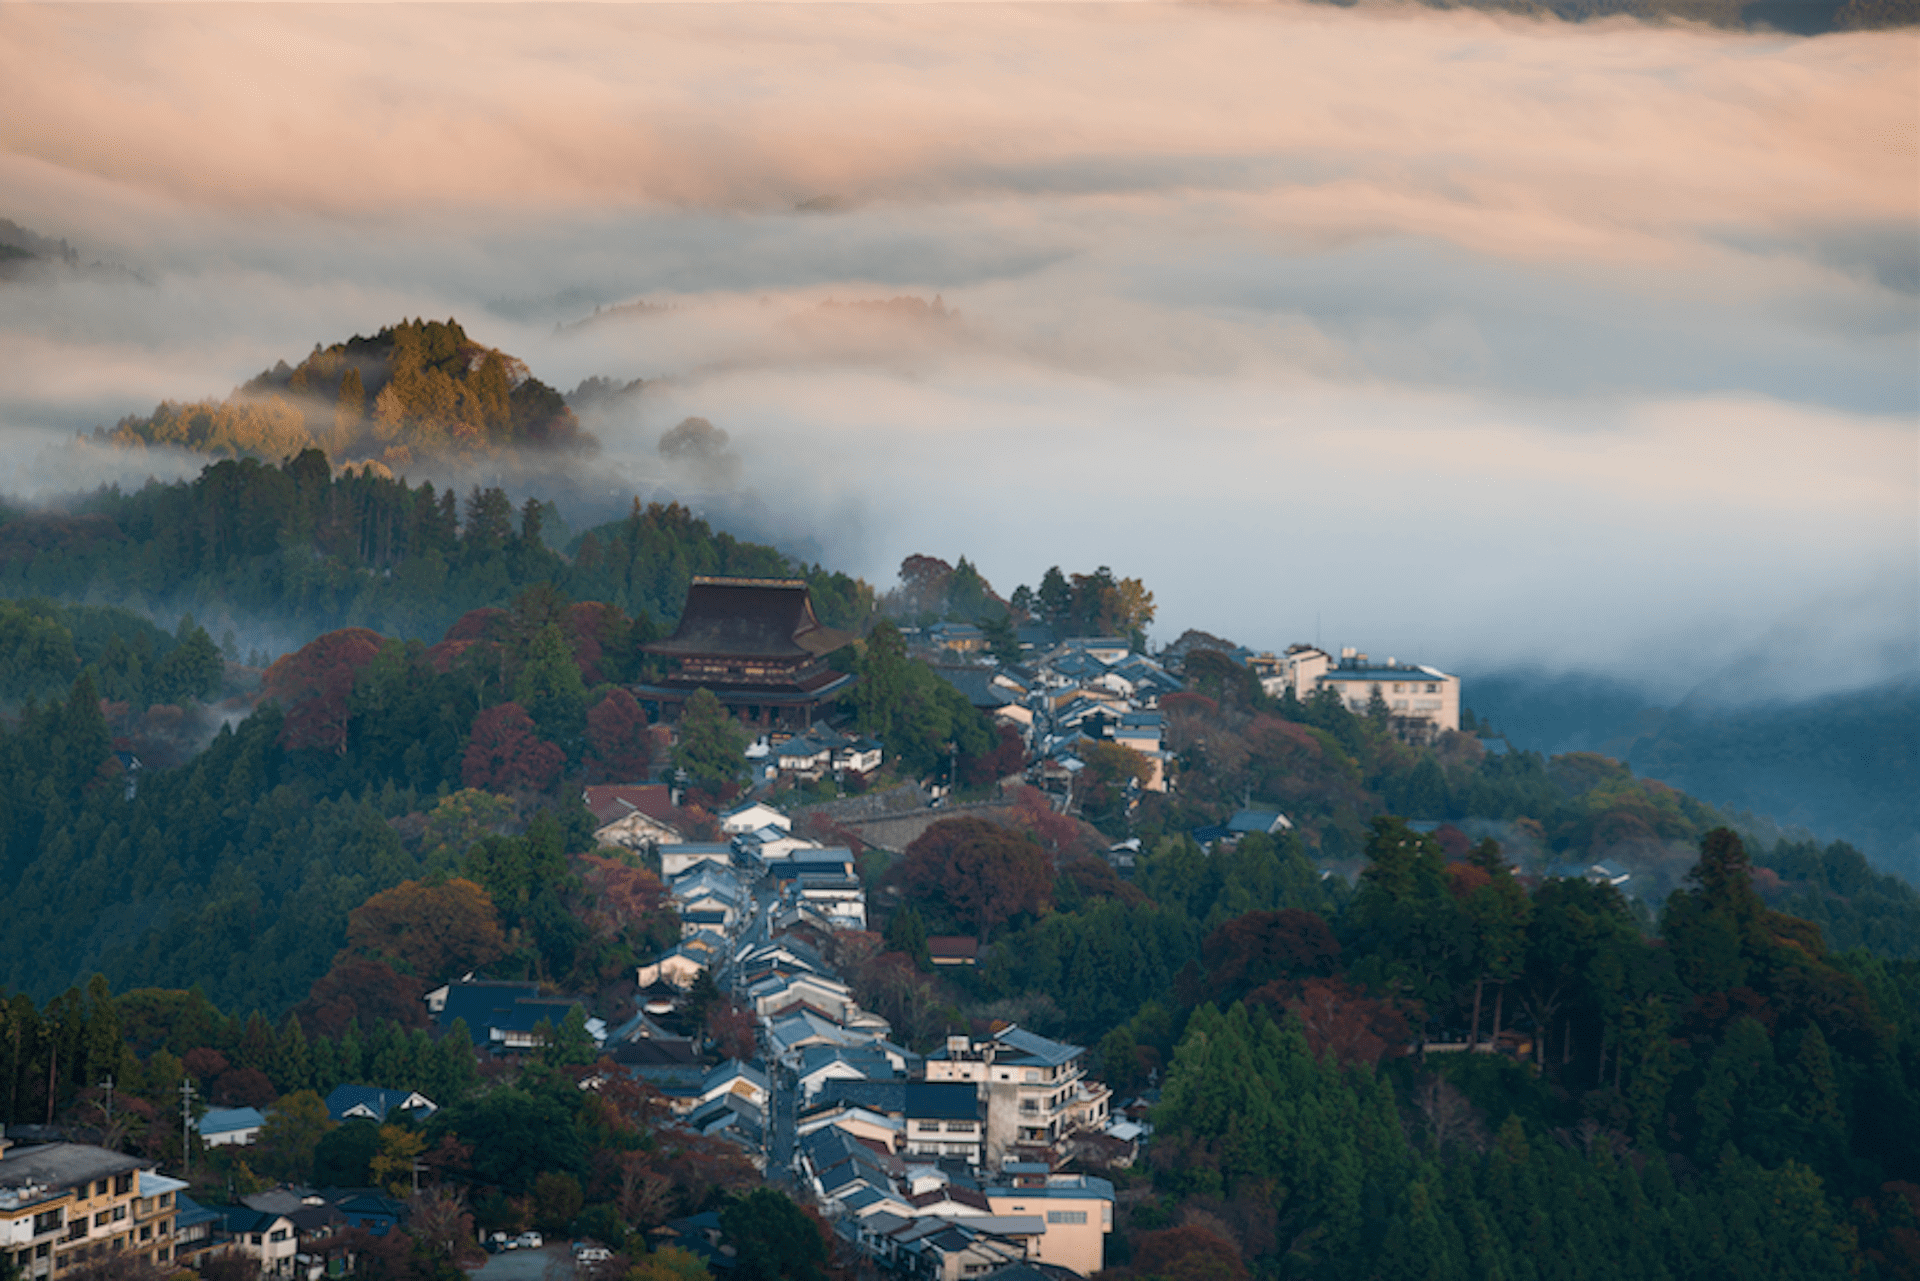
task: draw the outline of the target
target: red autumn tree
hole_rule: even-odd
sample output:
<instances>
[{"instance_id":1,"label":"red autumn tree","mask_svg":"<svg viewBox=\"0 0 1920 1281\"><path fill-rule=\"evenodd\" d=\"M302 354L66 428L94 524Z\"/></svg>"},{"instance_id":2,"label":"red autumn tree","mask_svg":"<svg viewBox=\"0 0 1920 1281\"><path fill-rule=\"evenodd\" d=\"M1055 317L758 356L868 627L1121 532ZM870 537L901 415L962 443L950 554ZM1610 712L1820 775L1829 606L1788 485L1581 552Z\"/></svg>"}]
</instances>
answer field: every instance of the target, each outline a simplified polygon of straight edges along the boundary
<instances>
[{"instance_id":1,"label":"red autumn tree","mask_svg":"<svg viewBox=\"0 0 1920 1281\"><path fill-rule=\"evenodd\" d=\"M752 1013L732 1000L717 1003L708 1010L705 1029L719 1053L730 1059L749 1060L757 1054L756 1035L758 1022Z\"/></svg>"},{"instance_id":2,"label":"red autumn tree","mask_svg":"<svg viewBox=\"0 0 1920 1281\"><path fill-rule=\"evenodd\" d=\"M286 749L316 748L338 754L345 752L348 724L348 705L358 671L373 661L385 639L367 628L350 628L325 634L295 652L276 660L262 677L263 696L279 702L286 713L280 741Z\"/></svg>"},{"instance_id":3,"label":"red autumn tree","mask_svg":"<svg viewBox=\"0 0 1920 1281\"><path fill-rule=\"evenodd\" d=\"M203 1082L208 1082L227 1072L230 1067L228 1059L219 1050L200 1045L188 1051L184 1057L182 1066L188 1075Z\"/></svg>"},{"instance_id":4,"label":"red autumn tree","mask_svg":"<svg viewBox=\"0 0 1920 1281\"><path fill-rule=\"evenodd\" d=\"M625 688L616 687L588 711L586 763L589 783L642 782L647 776L651 762L652 739L646 712Z\"/></svg>"},{"instance_id":5,"label":"red autumn tree","mask_svg":"<svg viewBox=\"0 0 1920 1281\"><path fill-rule=\"evenodd\" d=\"M1051 876L1047 858L1040 846L1023 834L974 818L957 818L936 822L908 846L905 856L888 875L908 900L917 900L962 927L969 927L983 936L1015 916L1043 912L1050 904Z\"/></svg>"},{"instance_id":6,"label":"red autumn tree","mask_svg":"<svg viewBox=\"0 0 1920 1281\"><path fill-rule=\"evenodd\" d=\"M1081 895L1087 898L1112 898L1133 907L1150 902L1148 895L1122 878L1105 859L1092 856L1081 856L1061 865L1061 874L1071 881Z\"/></svg>"},{"instance_id":7,"label":"red autumn tree","mask_svg":"<svg viewBox=\"0 0 1920 1281\"><path fill-rule=\"evenodd\" d=\"M574 658L581 671L583 681L590 687L602 684L610 678L605 664L607 641L619 638L627 629L626 619L618 607L595 601L571 604L567 613L567 626Z\"/></svg>"},{"instance_id":8,"label":"red autumn tree","mask_svg":"<svg viewBox=\"0 0 1920 1281\"><path fill-rule=\"evenodd\" d=\"M1241 993L1277 980L1331 974L1339 965L1341 949L1325 919L1316 913L1295 908L1278 911L1249 913L1222 923L1203 942L1202 955L1211 988L1218 993Z\"/></svg>"},{"instance_id":9,"label":"red autumn tree","mask_svg":"<svg viewBox=\"0 0 1920 1281\"><path fill-rule=\"evenodd\" d=\"M443 642L465 642L496 639L509 616L506 610L498 608L481 608L470 611L454 622L442 638Z\"/></svg>"},{"instance_id":10,"label":"red autumn tree","mask_svg":"<svg viewBox=\"0 0 1920 1281\"><path fill-rule=\"evenodd\" d=\"M506 944L489 894L473 881L457 878L438 885L413 880L374 895L348 915L348 945L365 956L422 979L435 980L480 967L506 953Z\"/></svg>"},{"instance_id":11,"label":"red autumn tree","mask_svg":"<svg viewBox=\"0 0 1920 1281\"><path fill-rule=\"evenodd\" d=\"M1142 1234L1136 1245L1133 1266L1135 1274L1176 1281L1247 1281L1249 1274L1238 1246L1228 1237L1209 1226L1199 1223L1188 1223L1181 1226Z\"/></svg>"},{"instance_id":12,"label":"red autumn tree","mask_svg":"<svg viewBox=\"0 0 1920 1281\"><path fill-rule=\"evenodd\" d=\"M1408 1019L1394 1004L1369 997L1338 978L1313 978L1298 984L1271 983L1252 992L1248 1001L1268 1005L1277 1017L1282 1007L1300 1020L1311 1052L1317 1057L1330 1051L1343 1063L1376 1066L1382 1058L1405 1053L1410 1030Z\"/></svg>"},{"instance_id":13,"label":"red autumn tree","mask_svg":"<svg viewBox=\"0 0 1920 1281\"><path fill-rule=\"evenodd\" d=\"M349 1024L357 1019L362 1028L371 1028L384 1019L391 1019L407 1028L425 1026L425 1012L419 998L427 988L427 982L402 975L381 962L343 953L335 962L332 968L312 985L307 998L295 1011L303 1028L315 1035L336 1038L344 1034Z\"/></svg>"},{"instance_id":14,"label":"red autumn tree","mask_svg":"<svg viewBox=\"0 0 1920 1281\"><path fill-rule=\"evenodd\" d=\"M518 703L508 702L483 711L474 720L461 774L465 786L498 793L549 791L558 781L566 759L560 748L538 739L532 719Z\"/></svg>"},{"instance_id":15,"label":"red autumn tree","mask_svg":"<svg viewBox=\"0 0 1920 1281\"><path fill-rule=\"evenodd\" d=\"M1093 855L1105 849L1106 840L1074 819L1057 812L1048 796L1032 786L1020 784L1012 789L1015 807L1012 823L1057 859L1065 860L1080 854Z\"/></svg>"},{"instance_id":16,"label":"red autumn tree","mask_svg":"<svg viewBox=\"0 0 1920 1281\"><path fill-rule=\"evenodd\" d=\"M270 1079L261 1070L250 1068L231 1068L220 1075L212 1086L212 1098L216 1104L229 1107L262 1107L278 1096Z\"/></svg>"},{"instance_id":17,"label":"red autumn tree","mask_svg":"<svg viewBox=\"0 0 1920 1281\"><path fill-rule=\"evenodd\" d=\"M999 727L994 746L982 756L962 758L962 772L965 780L969 786L982 786L1021 772L1026 762L1025 747L1017 730L1007 724Z\"/></svg>"}]
</instances>

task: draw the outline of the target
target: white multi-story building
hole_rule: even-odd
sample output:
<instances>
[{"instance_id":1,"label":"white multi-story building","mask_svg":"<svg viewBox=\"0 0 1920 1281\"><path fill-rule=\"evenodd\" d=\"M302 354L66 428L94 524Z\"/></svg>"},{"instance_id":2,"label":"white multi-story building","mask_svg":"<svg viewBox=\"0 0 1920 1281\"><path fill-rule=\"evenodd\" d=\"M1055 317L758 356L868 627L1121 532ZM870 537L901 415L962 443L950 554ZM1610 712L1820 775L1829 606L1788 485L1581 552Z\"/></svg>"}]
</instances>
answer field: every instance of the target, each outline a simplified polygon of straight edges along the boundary
<instances>
[{"instance_id":1,"label":"white multi-story building","mask_svg":"<svg viewBox=\"0 0 1920 1281\"><path fill-rule=\"evenodd\" d=\"M1104 1084L1086 1076L1084 1047L1053 1041L1010 1025L979 1041L963 1036L949 1037L945 1047L928 1055L925 1067L928 1082L974 1081L987 1105L986 1161L996 1168L1018 1147L1048 1147L1074 1130L1105 1126L1111 1094Z\"/></svg>"},{"instance_id":2,"label":"white multi-story building","mask_svg":"<svg viewBox=\"0 0 1920 1281\"><path fill-rule=\"evenodd\" d=\"M1336 690L1345 706L1356 715L1366 715L1376 689L1389 710L1392 732L1404 741L1418 744L1431 743L1443 732L1460 728L1460 680L1429 665L1403 664L1391 656L1382 664L1372 663L1366 653L1343 647L1338 660L1313 646L1295 644L1280 656L1261 655L1250 661L1268 695L1280 698L1288 689L1303 703L1322 687Z\"/></svg>"}]
</instances>

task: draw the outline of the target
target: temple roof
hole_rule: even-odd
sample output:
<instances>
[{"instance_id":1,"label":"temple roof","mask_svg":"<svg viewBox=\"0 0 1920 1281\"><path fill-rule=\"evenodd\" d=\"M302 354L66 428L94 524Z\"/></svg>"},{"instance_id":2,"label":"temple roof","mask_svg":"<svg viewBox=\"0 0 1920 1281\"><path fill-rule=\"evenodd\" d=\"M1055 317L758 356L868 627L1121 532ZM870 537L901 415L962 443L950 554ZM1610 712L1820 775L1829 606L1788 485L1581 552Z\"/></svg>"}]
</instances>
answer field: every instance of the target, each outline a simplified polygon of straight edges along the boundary
<instances>
[{"instance_id":1,"label":"temple roof","mask_svg":"<svg viewBox=\"0 0 1920 1281\"><path fill-rule=\"evenodd\" d=\"M795 659L821 657L853 641L852 634L823 626L814 614L806 584L801 580L727 578L694 576L678 627L670 638L644 647L650 652L675 657L712 656Z\"/></svg>"}]
</instances>

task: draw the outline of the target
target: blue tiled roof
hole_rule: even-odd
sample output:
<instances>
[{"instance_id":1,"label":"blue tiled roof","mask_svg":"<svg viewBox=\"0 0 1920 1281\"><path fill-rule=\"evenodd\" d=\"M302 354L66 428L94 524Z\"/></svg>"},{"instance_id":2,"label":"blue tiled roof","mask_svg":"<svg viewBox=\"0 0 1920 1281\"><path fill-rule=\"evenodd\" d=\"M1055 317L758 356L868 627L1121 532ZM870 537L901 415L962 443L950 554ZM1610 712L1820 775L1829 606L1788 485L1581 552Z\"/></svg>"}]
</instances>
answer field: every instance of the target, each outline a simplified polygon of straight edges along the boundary
<instances>
[{"instance_id":1,"label":"blue tiled roof","mask_svg":"<svg viewBox=\"0 0 1920 1281\"><path fill-rule=\"evenodd\" d=\"M204 1136L230 1133L263 1126L265 1118L257 1109L250 1107L210 1110L195 1123L195 1129Z\"/></svg>"}]
</instances>

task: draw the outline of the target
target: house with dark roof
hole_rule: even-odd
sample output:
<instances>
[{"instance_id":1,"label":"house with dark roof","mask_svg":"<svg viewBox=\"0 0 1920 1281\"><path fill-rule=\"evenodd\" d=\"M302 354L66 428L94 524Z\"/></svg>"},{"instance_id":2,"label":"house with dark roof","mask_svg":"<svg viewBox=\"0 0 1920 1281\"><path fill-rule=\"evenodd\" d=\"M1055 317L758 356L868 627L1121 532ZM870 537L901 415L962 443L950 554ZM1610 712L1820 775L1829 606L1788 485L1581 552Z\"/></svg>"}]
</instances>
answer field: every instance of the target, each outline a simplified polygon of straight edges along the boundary
<instances>
[{"instance_id":1,"label":"house with dark roof","mask_svg":"<svg viewBox=\"0 0 1920 1281\"><path fill-rule=\"evenodd\" d=\"M174 1198L175 1215L173 1221L173 1260L178 1263L193 1255L204 1253L215 1243L216 1230L222 1221L222 1215L217 1211L201 1205L181 1191Z\"/></svg>"},{"instance_id":2,"label":"house with dark roof","mask_svg":"<svg viewBox=\"0 0 1920 1281\"><path fill-rule=\"evenodd\" d=\"M932 964L937 967L972 967L977 966L980 948L979 939L971 936L929 936L926 941L928 954Z\"/></svg>"},{"instance_id":3,"label":"house with dark roof","mask_svg":"<svg viewBox=\"0 0 1920 1281\"><path fill-rule=\"evenodd\" d=\"M1293 822L1284 814L1277 810L1254 808L1243 808L1234 814L1225 826L1233 840L1254 833L1266 835L1279 835L1294 828Z\"/></svg>"},{"instance_id":4,"label":"house with dark roof","mask_svg":"<svg viewBox=\"0 0 1920 1281\"><path fill-rule=\"evenodd\" d=\"M984 1139L984 1110L977 1086L967 1082L910 1082L905 1087L903 1101L906 1152L909 1156L961 1159L971 1167L981 1164Z\"/></svg>"},{"instance_id":5,"label":"house with dark roof","mask_svg":"<svg viewBox=\"0 0 1920 1281\"><path fill-rule=\"evenodd\" d=\"M273 1278L293 1277L299 1245L298 1229L286 1214L257 1210L243 1205L208 1207L220 1215L219 1231L226 1238L231 1250L254 1261L262 1277Z\"/></svg>"},{"instance_id":6,"label":"house with dark roof","mask_svg":"<svg viewBox=\"0 0 1920 1281\"><path fill-rule=\"evenodd\" d=\"M398 1111L422 1120L438 1109L438 1105L420 1093L411 1090L344 1084L335 1088L325 1100L330 1120L336 1123L358 1119L384 1123L391 1112Z\"/></svg>"},{"instance_id":7,"label":"house with dark roof","mask_svg":"<svg viewBox=\"0 0 1920 1281\"><path fill-rule=\"evenodd\" d=\"M674 804L669 786L663 784L648 785L595 785L584 788L581 799L596 821L595 838L599 844L639 851L683 842L684 836L676 825L680 817L679 807Z\"/></svg>"},{"instance_id":8,"label":"house with dark roof","mask_svg":"<svg viewBox=\"0 0 1920 1281\"><path fill-rule=\"evenodd\" d=\"M430 991L423 998L436 1025L449 1029L456 1020L463 1020L476 1048L513 1051L537 1048L545 1042L540 1027L557 1028L573 1006L584 1003L577 997L543 995L538 983L484 980L469 975ZM596 1041L604 1036L605 1027L590 1019L590 1027L598 1026Z\"/></svg>"}]
</instances>

